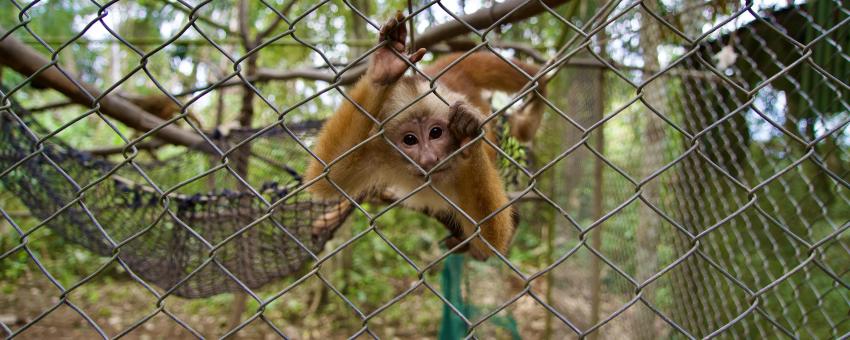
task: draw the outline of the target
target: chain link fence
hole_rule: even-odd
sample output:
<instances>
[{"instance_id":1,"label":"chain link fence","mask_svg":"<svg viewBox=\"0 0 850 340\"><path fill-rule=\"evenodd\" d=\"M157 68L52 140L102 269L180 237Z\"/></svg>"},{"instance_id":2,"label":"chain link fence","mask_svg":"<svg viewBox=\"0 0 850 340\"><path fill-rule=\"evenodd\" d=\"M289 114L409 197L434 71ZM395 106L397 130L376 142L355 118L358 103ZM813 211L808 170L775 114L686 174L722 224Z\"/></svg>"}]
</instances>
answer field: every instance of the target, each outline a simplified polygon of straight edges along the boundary
<instances>
[{"instance_id":1,"label":"chain link fence","mask_svg":"<svg viewBox=\"0 0 850 340\"><path fill-rule=\"evenodd\" d=\"M301 175L311 157L316 128L345 97L346 86L357 80L377 45L373 39L381 21L369 1L190 3L185 1L29 3L12 0L1 5L0 50L0 214L3 218L0 269L8 295L0 301L0 331L6 338L67 335L110 338L128 336L223 337L368 338L437 336L439 319L460 323L464 337L599 338L842 338L850 336L850 127L850 23L850 6L840 1L819 0L802 3L605 1L527 0L484 3L476 10L440 1L397 3L409 12L410 44L436 53L485 51L542 65L527 81L548 78L546 119L534 142L522 151L504 151L506 143L481 138L477 141L499 149L499 164L510 173L511 204L519 211L520 228L510 252L481 263L466 263L460 283L448 288L450 254L439 242L434 221L393 204L311 199ZM98 256L81 261L84 272L68 276L50 265L74 248L48 249L43 241L49 233ZM222 293L233 293L231 320L209 327L188 298L214 305ZM530 87L513 96L493 96L495 123L540 90ZM118 320L98 306L124 304L135 310ZM292 57L309 66L277 69L272 56ZM145 38L146 20L159 20L162 39ZM343 19L345 43L323 30ZM128 89L142 87L163 101L133 97ZM61 38L45 34L49 25L67 25ZM385 283L380 292L367 292L361 282ZM25 275L9 274L23 264ZM23 286L41 289L27 296ZM128 290L109 293L112 285Z\"/></svg>"}]
</instances>

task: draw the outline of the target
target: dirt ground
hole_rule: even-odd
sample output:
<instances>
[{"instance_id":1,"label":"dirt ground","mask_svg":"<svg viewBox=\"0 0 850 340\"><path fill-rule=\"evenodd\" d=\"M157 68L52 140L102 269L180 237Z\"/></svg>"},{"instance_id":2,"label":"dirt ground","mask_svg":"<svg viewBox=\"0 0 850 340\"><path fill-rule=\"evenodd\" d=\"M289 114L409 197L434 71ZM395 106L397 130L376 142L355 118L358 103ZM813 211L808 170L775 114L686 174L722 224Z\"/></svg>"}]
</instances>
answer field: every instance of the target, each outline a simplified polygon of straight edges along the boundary
<instances>
[{"instance_id":1,"label":"dirt ground","mask_svg":"<svg viewBox=\"0 0 850 340\"><path fill-rule=\"evenodd\" d=\"M156 299L136 283L127 281L92 286L88 284L71 294L67 299L93 319L109 337L114 337L156 310ZM369 329L381 338L392 339L409 339L434 338L439 327L441 306L423 289L421 294L412 294L383 314L400 314L401 318L375 318L369 320ZM348 314L337 309L312 306L307 308L309 315L287 315L270 307L265 314L287 336L296 339L346 339L362 326L356 317L342 321L339 316ZM55 306L59 300L57 290L46 281L39 280L38 275L28 274L25 278L12 284L14 291L0 295L0 320L16 331ZM169 298L164 302L168 310L207 338L219 338L229 330L228 313L232 304L229 297L200 300ZM22 339L84 339L100 337L84 318L67 305L61 304L29 327L18 336ZM526 294L505 310L515 320L521 337L527 339L542 338L546 327L548 311ZM129 339L191 339L196 337L162 312L158 313L125 336ZM555 291L553 306L583 329L589 326L580 322L590 313L587 297L570 293L590 291L576 285L570 285L569 291ZM601 338L627 339L633 316L630 310L600 329ZM239 331L234 338L242 339L274 339L279 337L265 324L258 319ZM479 338L511 338L509 331L490 323L484 323L475 331ZM574 338L574 333L556 318L550 318L553 339ZM610 299L603 307L603 312L616 310L619 302ZM540 296L545 296L539 288L544 281L534 281L533 290ZM250 316L246 311L243 315L243 320ZM498 302L487 305L497 306ZM367 335L359 338L372 338Z\"/></svg>"}]
</instances>

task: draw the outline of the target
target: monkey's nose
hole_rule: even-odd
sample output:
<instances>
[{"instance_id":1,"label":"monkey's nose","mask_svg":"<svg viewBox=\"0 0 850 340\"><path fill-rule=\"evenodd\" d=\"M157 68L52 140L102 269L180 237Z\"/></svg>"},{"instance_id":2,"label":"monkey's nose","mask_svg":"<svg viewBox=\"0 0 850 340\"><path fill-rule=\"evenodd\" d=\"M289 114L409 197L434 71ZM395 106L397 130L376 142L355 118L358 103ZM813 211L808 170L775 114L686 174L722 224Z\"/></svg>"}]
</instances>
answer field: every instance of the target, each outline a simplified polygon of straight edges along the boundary
<instances>
[{"instance_id":1,"label":"monkey's nose","mask_svg":"<svg viewBox=\"0 0 850 340\"><path fill-rule=\"evenodd\" d=\"M426 171L430 171L439 161L438 157L431 155L426 155L428 156L423 156L420 160L419 165Z\"/></svg>"}]
</instances>

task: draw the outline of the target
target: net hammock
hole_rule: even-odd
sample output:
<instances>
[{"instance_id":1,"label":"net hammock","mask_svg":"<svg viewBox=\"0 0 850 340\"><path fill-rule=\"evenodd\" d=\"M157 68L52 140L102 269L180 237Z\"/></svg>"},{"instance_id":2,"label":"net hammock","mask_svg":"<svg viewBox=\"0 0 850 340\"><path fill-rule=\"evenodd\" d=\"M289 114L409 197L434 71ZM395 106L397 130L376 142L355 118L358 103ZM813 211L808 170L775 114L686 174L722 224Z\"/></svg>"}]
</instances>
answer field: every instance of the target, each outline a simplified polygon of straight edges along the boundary
<instances>
[{"instance_id":1,"label":"net hammock","mask_svg":"<svg viewBox=\"0 0 850 340\"><path fill-rule=\"evenodd\" d=\"M41 137L50 132L15 102L12 107L0 112L0 170L5 171L22 162L2 178L2 186L22 201L39 221L50 219L45 225L66 240L77 244L101 256L117 256L136 274L146 281L181 297L196 298L242 290L233 276L252 289L297 272L320 251L351 211L350 204L310 200L310 194L302 192L291 196L273 210L271 217L246 229L269 211L267 206L250 192L233 190L200 191L204 182L181 188L180 193L170 194L168 201L160 201L160 195L130 166L125 164L104 180L98 181L116 167L113 163L78 150L53 138L42 146L44 151L26 159L39 149L28 128ZM166 160L139 165L157 186L164 190L176 184L174 176L189 164L199 164L199 158L209 156L192 152L183 152ZM274 202L285 197L300 184L300 179L291 168L285 168L263 184L255 186L267 201ZM252 154L259 155L286 134L271 130L255 143ZM80 200L85 206L74 202L78 191L67 177L82 186L97 182ZM257 156L251 158L257 168L273 160ZM208 188L221 188L222 179L214 175ZM213 260L210 256L211 247L220 245ZM119 246L117 250L111 245L104 232ZM177 219L166 213L165 204ZM218 138L217 143L229 143L226 139Z\"/></svg>"}]
</instances>

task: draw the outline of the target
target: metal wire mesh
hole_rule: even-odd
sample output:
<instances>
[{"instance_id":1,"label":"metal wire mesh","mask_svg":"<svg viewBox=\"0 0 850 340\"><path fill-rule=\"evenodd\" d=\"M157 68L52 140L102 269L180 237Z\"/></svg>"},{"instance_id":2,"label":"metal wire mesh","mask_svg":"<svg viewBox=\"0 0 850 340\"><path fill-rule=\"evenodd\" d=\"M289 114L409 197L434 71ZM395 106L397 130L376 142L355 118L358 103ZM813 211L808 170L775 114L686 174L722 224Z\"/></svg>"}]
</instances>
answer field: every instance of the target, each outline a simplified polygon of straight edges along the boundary
<instances>
[{"instance_id":1,"label":"metal wire mesh","mask_svg":"<svg viewBox=\"0 0 850 340\"><path fill-rule=\"evenodd\" d=\"M299 30L320 7L336 5L377 30L378 24L353 3L323 1L288 15L291 5L262 4L276 18L254 38L234 33L246 49L241 55L222 45L218 30L230 31L227 26L204 17L217 9L213 3L168 3L186 15L172 37L145 49L118 34L109 19L116 2L86 4L95 13L70 40L46 41L29 26L41 17L30 15L40 2L25 4L12 0L2 9L15 11L19 23L0 32L0 63L24 75L20 81L2 86L2 189L19 197L41 220L32 227L23 227L0 205L0 212L18 241L0 254L0 263L12 261L22 252L54 286L55 302L19 326L0 322L4 335L12 338L45 321L58 307L70 307L99 337L110 338L126 335L163 315L194 336L203 337L206 331L169 309L170 295L203 296L224 291L245 292L255 303L250 315L217 336L229 337L258 322L280 337L300 337L266 316L273 303L285 300L311 279L330 292L359 323L347 337L381 337L375 324L382 314L417 293L432 296L463 321L471 338L488 337L487 323L518 306L531 305L561 328L559 335L652 338L660 336L696 338L733 337L841 338L850 335L850 197L848 139L850 80L850 11L844 2L823 0L779 9L744 1L728 14L697 28L681 20L706 5L693 4L678 17L658 4L641 1L608 1L597 6L589 19L579 24L563 16L558 6L571 1L510 0L468 15L456 14L440 1L423 2L408 9L413 21L436 9L448 14L452 21L414 36L413 45L429 47L456 34L469 34L475 42L468 52L489 50L501 56L506 52L496 37L500 28L535 15L544 15L572 37L549 51L540 74L528 75L529 82L559 74L572 82L568 96L550 95L546 99L548 120L562 127L543 127L540 138L554 140L551 150L543 140L534 145L532 166L501 152L500 157L518 172L517 194L511 200L526 216L548 211L557 216L557 228L543 234L555 242L551 262L539 267L526 267L521 260L503 253L487 264L502 269L518 288L502 289L488 310L472 317L451 304L428 274L442 265L449 252L416 262L387 236L380 217L395 205L371 209L348 196L356 214L367 220L367 226L320 252L332 229L317 239L303 232L323 210L281 217L283 211L299 212L297 201L311 181L270 195L246 169L251 145L265 142L272 130L289 141L297 152L313 157L308 136L292 132L292 112L336 93L346 101L345 89L363 70L363 61L380 46L373 44L341 67L325 48L300 36ZM360 306L322 268L369 236L388 243L413 280L370 311ZM154 309L113 333L73 298L73 292L116 264L148 292ZM237 143L221 144L189 118L191 106L206 95L238 84L275 117L260 129L237 135ZM149 60L187 35L223 55L233 71L184 93L173 93L148 67ZM267 78L290 79L298 74L263 74L256 63L262 51L284 40L309 48L323 65L302 73L328 84L282 108L255 84ZM76 240L107 259L85 277L68 287L53 277L29 243L34 231L59 224L87 230L88 240ZM101 27L139 63L131 72L94 86L84 83L59 58L95 25ZM122 142L121 160L92 172L73 169L88 161L58 154L64 133L84 118L105 123ZM133 138L114 123L123 107L113 92L136 77L143 77L181 107L178 115L136 124L144 133ZM239 223L223 229L173 197L215 176L229 179L240 192ZM45 129L11 100L26 96L26 87L52 79L53 88L87 107L87 112ZM101 215L98 197L114 196L116 177L129 177L149 189L145 214L151 226L116 235L119 219ZM184 145L213 161L187 179L150 175L158 169L137 159L154 136L171 143ZM191 252L190 264L157 280L145 275L159 265L127 260L147 258L136 241L150 237L157 246L156 230L180 230L186 243L160 255L166 262ZM566 297L590 294L590 279L577 274L598 265L609 291L597 313L583 312ZM44 56L34 68L19 61L21 37L33 40ZM273 232L281 242L295 243L283 253L249 246L252 239ZM639 40L635 55L608 55L605 46ZM286 286L264 296L256 288L283 275L293 276ZM256 269L271 261L288 264L287 270L258 278ZM496 119L537 88L529 87L489 117ZM551 182L578 197L571 201L542 188ZM216 289L192 295L193 278L218 280L200 285ZM675 58L661 62L658 53L666 48L676 48ZM485 282L492 271L471 272L474 282ZM498 149L500 145L481 136L476 140ZM469 296L493 292L470 287ZM545 280L556 280L545 291L539 288ZM224 264L238 257L241 268ZM532 226L539 218L531 216L524 223ZM640 28L621 30L632 22ZM209 209L227 210L218 203Z\"/></svg>"}]
</instances>

